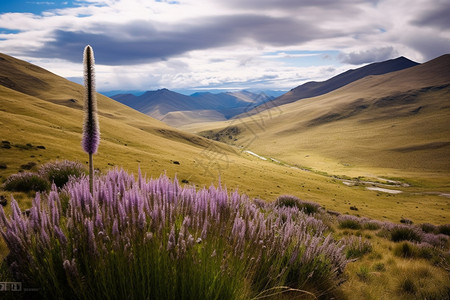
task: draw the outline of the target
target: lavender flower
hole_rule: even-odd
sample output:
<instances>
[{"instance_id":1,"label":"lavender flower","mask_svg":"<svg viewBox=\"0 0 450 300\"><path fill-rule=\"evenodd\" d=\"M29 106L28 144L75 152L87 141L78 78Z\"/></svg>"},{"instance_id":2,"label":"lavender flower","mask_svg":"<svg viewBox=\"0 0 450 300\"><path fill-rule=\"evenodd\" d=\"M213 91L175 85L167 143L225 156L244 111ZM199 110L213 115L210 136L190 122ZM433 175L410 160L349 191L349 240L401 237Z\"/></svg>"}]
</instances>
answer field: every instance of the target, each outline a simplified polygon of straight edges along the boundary
<instances>
[{"instance_id":1,"label":"lavender flower","mask_svg":"<svg viewBox=\"0 0 450 300\"><path fill-rule=\"evenodd\" d=\"M83 177L69 181L62 190L53 189L49 194L37 195L33 201L29 219L23 216L16 201L12 200L12 215L7 217L0 206L0 230L10 251L11 262L16 262L16 268L21 276L47 282L47 278L38 278L47 272L59 273L55 266L47 265L47 261L61 261L67 277L59 283L61 287L75 293L96 292L99 284L113 293L116 286L128 285L131 277L138 286L131 292L142 291L141 297L129 298L146 298L147 284L158 281L154 276L166 278L167 284L163 288L177 288L178 283L183 284L183 276L195 276L207 270L213 270L215 280L227 280L238 277L239 282L248 282L262 290L288 284L295 289L317 281L317 286L337 282L347 261L344 255L344 246L332 239L324 222L316 218L318 214L310 215L296 207L274 206L268 205L262 211L247 197L236 192L229 194L226 189L211 187L197 191L193 186L182 186L165 176L148 180L141 174L136 177L116 168L97 179L95 193L90 193L89 178ZM62 197L70 197L65 215L61 209ZM50 258L45 261L28 253L41 253L47 252ZM136 271L132 276L115 276L113 281L108 274L124 275ZM212 282L203 282L201 287L191 286L204 292L204 286ZM282 281L291 276L296 280L287 282ZM84 294L75 294L76 298L86 298ZM217 298L210 295L204 295L198 298ZM152 288L153 293L162 287Z\"/></svg>"}]
</instances>

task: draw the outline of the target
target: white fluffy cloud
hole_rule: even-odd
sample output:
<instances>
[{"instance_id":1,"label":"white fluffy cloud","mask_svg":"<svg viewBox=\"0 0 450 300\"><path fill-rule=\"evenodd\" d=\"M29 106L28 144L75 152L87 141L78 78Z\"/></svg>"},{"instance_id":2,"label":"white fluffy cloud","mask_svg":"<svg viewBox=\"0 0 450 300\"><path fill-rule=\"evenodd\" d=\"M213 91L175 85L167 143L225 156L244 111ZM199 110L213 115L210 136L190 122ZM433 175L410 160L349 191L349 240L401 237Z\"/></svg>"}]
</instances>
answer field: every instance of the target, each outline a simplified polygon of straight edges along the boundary
<instances>
[{"instance_id":1,"label":"white fluffy cloud","mask_svg":"<svg viewBox=\"0 0 450 300\"><path fill-rule=\"evenodd\" d=\"M75 6L44 11L38 14L5 12L0 14L0 52L28 60L66 77L79 77L82 49L87 44L93 45L96 57L99 90L127 89L182 88L210 87L215 88L226 87L271 89L275 88L289 89L309 80L323 80L355 65L359 65L387 59L402 55L420 62L450 52L449 5L440 0L420 0L416 1L396 0L367 1L363 0L310 0L306 1L288 0L181 0L177 1L129 0L90 0L76 2Z\"/></svg>"}]
</instances>

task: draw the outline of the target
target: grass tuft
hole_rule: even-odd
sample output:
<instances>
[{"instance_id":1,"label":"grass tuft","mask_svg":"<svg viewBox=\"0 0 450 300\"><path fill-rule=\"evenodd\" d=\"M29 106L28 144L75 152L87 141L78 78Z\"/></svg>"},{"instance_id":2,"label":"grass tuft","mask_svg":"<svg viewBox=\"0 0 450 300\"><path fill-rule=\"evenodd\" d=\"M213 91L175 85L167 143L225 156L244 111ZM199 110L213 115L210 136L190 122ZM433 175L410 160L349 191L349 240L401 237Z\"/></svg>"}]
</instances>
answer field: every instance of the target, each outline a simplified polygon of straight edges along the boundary
<instances>
[{"instance_id":1,"label":"grass tuft","mask_svg":"<svg viewBox=\"0 0 450 300\"><path fill-rule=\"evenodd\" d=\"M417 290L416 284L415 284L413 280L408 277L404 278L400 281L399 287L401 291L402 292L413 295L416 294Z\"/></svg>"},{"instance_id":2,"label":"grass tuft","mask_svg":"<svg viewBox=\"0 0 450 300\"><path fill-rule=\"evenodd\" d=\"M346 244L346 258L348 259L352 259L361 257L366 254L371 252L372 250L372 246L370 242L366 240L363 240L362 237L356 237L352 236L344 240L344 244Z\"/></svg>"},{"instance_id":3,"label":"grass tuft","mask_svg":"<svg viewBox=\"0 0 450 300\"><path fill-rule=\"evenodd\" d=\"M394 251L393 249L394 255L404 258L413 258L418 256L419 251L417 246L408 242L402 242L404 243L397 244L394 249Z\"/></svg>"}]
</instances>

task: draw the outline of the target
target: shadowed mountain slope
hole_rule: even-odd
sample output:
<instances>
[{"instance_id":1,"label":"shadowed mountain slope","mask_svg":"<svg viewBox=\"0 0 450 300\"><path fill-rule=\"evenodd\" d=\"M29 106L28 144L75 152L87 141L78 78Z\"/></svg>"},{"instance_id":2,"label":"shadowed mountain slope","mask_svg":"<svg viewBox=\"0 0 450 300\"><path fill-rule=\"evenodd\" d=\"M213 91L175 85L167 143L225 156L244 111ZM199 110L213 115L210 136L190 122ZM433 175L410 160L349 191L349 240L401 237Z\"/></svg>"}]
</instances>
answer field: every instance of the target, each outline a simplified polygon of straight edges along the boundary
<instances>
[{"instance_id":1,"label":"shadowed mountain slope","mask_svg":"<svg viewBox=\"0 0 450 300\"><path fill-rule=\"evenodd\" d=\"M355 81L370 75L380 75L412 67L419 64L404 57L400 57L398 58L376 63L373 63L357 69L352 69L331 78L325 81L319 82L312 81L301 85L278 97L271 102L271 106L277 106L297 101L298 100L322 95L337 89ZM267 108L259 107L249 113L256 113Z\"/></svg>"}]
</instances>

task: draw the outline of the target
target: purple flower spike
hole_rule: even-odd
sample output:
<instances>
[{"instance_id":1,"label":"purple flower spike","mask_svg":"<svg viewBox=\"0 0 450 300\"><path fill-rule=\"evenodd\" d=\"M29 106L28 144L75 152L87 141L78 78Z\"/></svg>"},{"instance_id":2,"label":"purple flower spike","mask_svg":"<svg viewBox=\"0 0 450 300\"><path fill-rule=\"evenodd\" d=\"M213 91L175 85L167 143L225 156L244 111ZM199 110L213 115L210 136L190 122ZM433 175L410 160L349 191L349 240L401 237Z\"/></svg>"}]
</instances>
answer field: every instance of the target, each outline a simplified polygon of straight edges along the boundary
<instances>
[{"instance_id":1,"label":"purple flower spike","mask_svg":"<svg viewBox=\"0 0 450 300\"><path fill-rule=\"evenodd\" d=\"M100 140L100 135L99 124L97 116L97 108L95 86L94 54L92 48L88 44L84 51L84 80L86 93L85 96L85 103L84 107L85 111L85 117L84 121L82 145L84 151L89 154L95 154L97 150Z\"/></svg>"}]
</instances>

